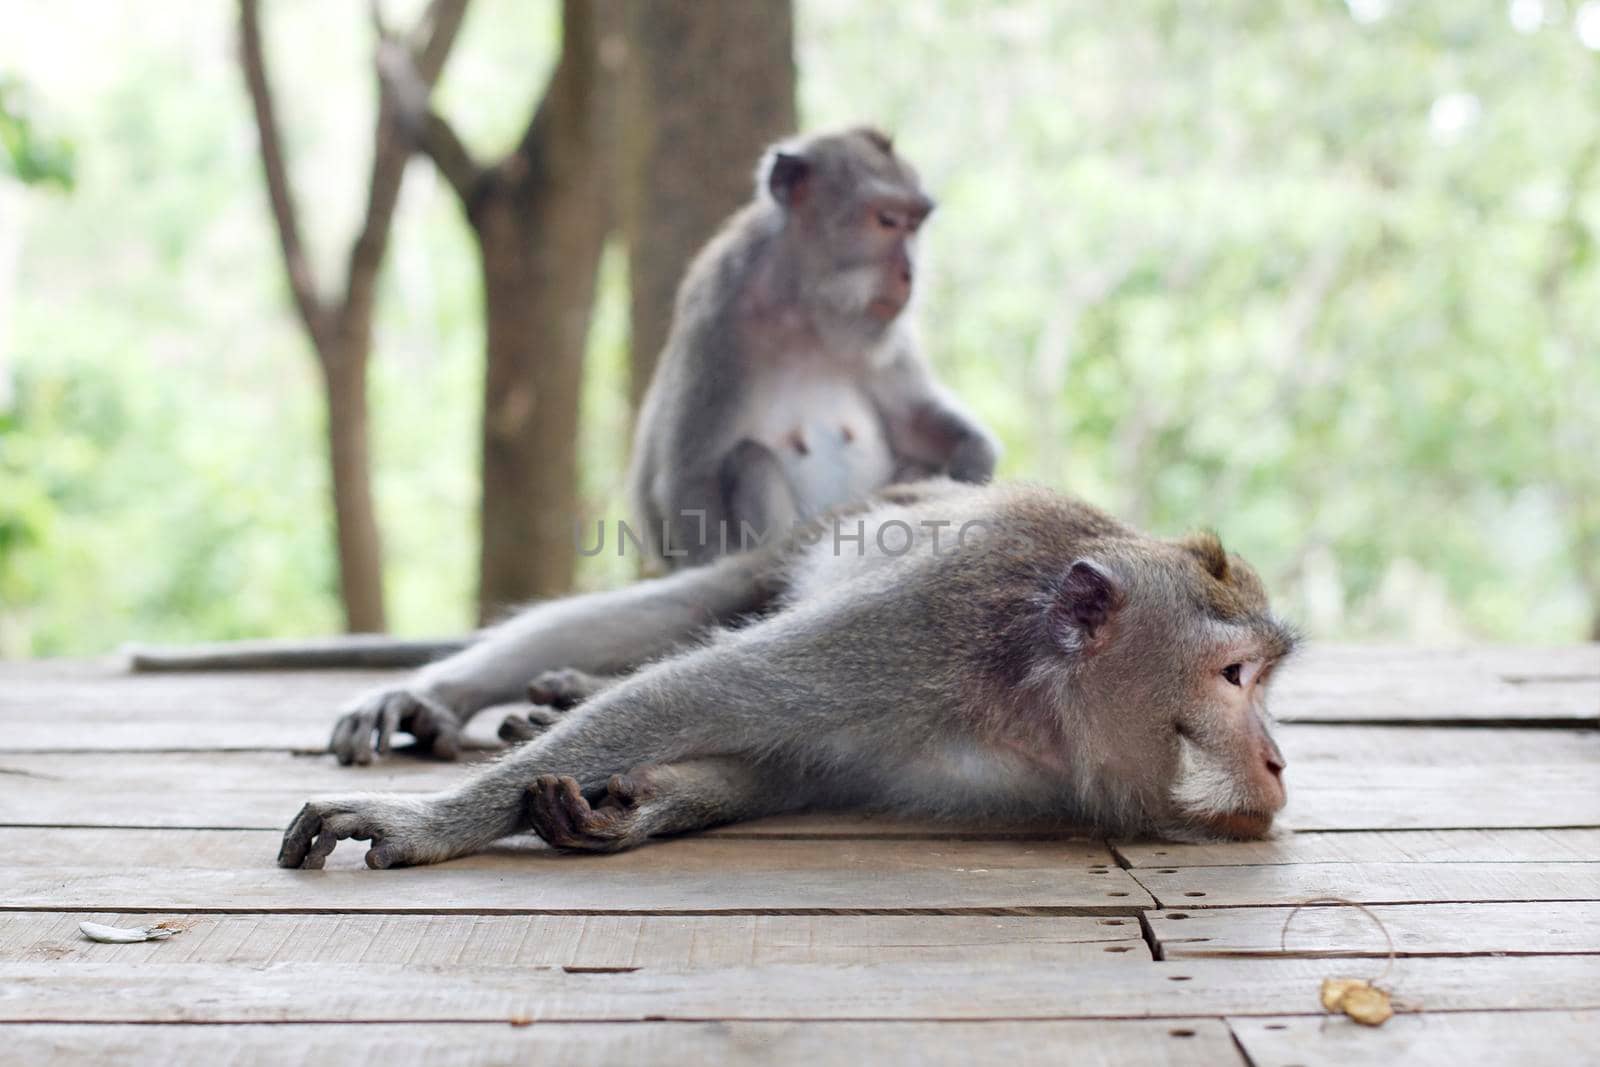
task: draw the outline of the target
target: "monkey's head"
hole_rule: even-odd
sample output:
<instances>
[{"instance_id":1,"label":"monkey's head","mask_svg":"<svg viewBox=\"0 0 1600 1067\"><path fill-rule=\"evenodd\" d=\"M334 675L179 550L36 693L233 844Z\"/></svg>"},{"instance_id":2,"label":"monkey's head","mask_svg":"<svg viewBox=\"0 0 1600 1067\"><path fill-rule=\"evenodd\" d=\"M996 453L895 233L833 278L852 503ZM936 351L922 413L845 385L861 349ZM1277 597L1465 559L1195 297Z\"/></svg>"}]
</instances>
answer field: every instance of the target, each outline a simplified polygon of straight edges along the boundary
<instances>
[{"instance_id":1,"label":"monkey's head","mask_svg":"<svg viewBox=\"0 0 1600 1067\"><path fill-rule=\"evenodd\" d=\"M1214 535L1204 534L1170 542L1114 537L1074 560L1053 578L1045 599L1045 639L1052 647L1034 681L1048 680L1071 731L1082 739L1078 776L1088 798L1105 798L1105 815L1181 839L1265 837L1286 798L1282 775L1286 761L1272 737L1266 690L1275 670L1295 646L1295 634L1271 614L1261 579L1240 557L1228 554Z\"/></svg>"},{"instance_id":2,"label":"monkey's head","mask_svg":"<svg viewBox=\"0 0 1600 1067\"><path fill-rule=\"evenodd\" d=\"M790 244L807 299L823 310L880 329L897 318L910 302L916 269L918 231L935 206L910 165L894 151L891 139L877 130L863 127L785 142L769 150L759 169L757 195L775 204L792 239Z\"/></svg>"}]
</instances>

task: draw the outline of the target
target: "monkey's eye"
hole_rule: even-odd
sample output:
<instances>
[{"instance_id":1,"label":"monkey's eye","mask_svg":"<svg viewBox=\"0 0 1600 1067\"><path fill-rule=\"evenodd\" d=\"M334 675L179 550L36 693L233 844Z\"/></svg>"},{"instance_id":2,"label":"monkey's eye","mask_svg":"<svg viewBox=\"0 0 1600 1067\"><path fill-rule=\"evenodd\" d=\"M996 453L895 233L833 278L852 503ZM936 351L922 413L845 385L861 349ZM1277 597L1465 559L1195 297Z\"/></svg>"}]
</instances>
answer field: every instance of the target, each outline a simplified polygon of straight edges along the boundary
<instances>
[{"instance_id":1,"label":"monkey's eye","mask_svg":"<svg viewBox=\"0 0 1600 1067\"><path fill-rule=\"evenodd\" d=\"M876 214L876 222L882 228L891 230L899 228L899 220L898 216L891 212L885 211L878 211Z\"/></svg>"},{"instance_id":2,"label":"monkey's eye","mask_svg":"<svg viewBox=\"0 0 1600 1067\"><path fill-rule=\"evenodd\" d=\"M1241 663L1233 663L1224 667L1221 673L1225 680L1235 686L1241 686L1241 674L1243 666Z\"/></svg>"}]
</instances>

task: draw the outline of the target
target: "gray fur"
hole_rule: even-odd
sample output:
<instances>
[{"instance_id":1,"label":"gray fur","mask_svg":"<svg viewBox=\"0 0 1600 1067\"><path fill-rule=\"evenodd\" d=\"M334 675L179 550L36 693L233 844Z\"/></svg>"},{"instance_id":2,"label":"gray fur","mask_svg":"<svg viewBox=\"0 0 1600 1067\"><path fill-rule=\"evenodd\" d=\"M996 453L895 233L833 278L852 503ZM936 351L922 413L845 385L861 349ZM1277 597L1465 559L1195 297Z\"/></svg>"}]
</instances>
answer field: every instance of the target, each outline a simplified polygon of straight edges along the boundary
<instances>
[{"instance_id":1,"label":"gray fur","mask_svg":"<svg viewBox=\"0 0 1600 1067\"><path fill-rule=\"evenodd\" d=\"M868 807L924 816L1063 818L1124 834L1154 832L1189 838L1264 835L1282 802L1281 762L1264 708L1266 682L1294 639L1271 615L1258 578L1210 538L1168 542L1146 538L1085 505L1036 488L971 488L939 480L890 488L863 509L818 521L805 538L634 587L538 606L439 669L415 691L429 703L491 704L557 663L588 673L625 673L495 764L447 792L426 796L351 795L310 801L286 832L279 863L317 868L340 838L370 839L372 867L435 862L477 850L508 834L534 829L562 847L607 850L635 845L652 836L804 807Z\"/></svg>"}]
</instances>

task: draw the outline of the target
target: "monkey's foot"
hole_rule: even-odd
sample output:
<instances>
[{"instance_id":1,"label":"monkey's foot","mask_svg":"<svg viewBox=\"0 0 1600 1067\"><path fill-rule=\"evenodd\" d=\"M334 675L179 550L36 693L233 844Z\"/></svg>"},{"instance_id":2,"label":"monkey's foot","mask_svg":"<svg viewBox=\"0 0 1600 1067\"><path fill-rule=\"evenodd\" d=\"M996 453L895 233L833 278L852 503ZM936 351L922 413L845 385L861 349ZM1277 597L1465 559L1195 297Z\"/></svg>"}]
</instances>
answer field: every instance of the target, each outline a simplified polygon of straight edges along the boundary
<instances>
[{"instance_id":1,"label":"monkey's foot","mask_svg":"<svg viewBox=\"0 0 1600 1067\"><path fill-rule=\"evenodd\" d=\"M368 764L377 756L388 756L396 732L409 732L415 739L419 750L444 759L456 759L461 750L462 720L456 713L437 699L414 690L396 688L375 690L357 698L337 721L328 747L341 764Z\"/></svg>"},{"instance_id":2,"label":"monkey's foot","mask_svg":"<svg viewBox=\"0 0 1600 1067\"><path fill-rule=\"evenodd\" d=\"M282 868L320 869L341 839L369 840L372 844L365 856L367 866L376 869L441 862L455 854L443 836L432 830L423 799L359 794L313 800L304 805L284 835L277 861Z\"/></svg>"},{"instance_id":3,"label":"monkey's foot","mask_svg":"<svg viewBox=\"0 0 1600 1067\"><path fill-rule=\"evenodd\" d=\"M560 710L567 710L583 702L608 685L612 680L571 668L546 670L529 682L527 693L531 702Z\"/></svg>"},{"instance_id":4,"label":"monkey's foot","mask_svg":"<svg viewBox=\"0 0 1600 1067\"><path fill-rule=\"evenodd\" d=\"M634 775L614 775L608 784L606 795L598 807L592 807L583 795L576 779L566 776L542 775L528 788L528 809L534 830L547 843L558 848L594 851L617 851L640 843L647 835L640 819L639 804L648 795L641 779Z\"/></svg>"},{"instance_id":5,"label":"monkey's foot","mask_svg":"<svg viewBox=\"0 0 1600 1067\"><path fill-rule=\"evenodd\" d=\"M564 712L555 708L542 706L536 706L524 712L515 712L505 717L498 730L499 737L511 744L519 744L537 737L563 717Z\"/></svg>"}]
</instances>

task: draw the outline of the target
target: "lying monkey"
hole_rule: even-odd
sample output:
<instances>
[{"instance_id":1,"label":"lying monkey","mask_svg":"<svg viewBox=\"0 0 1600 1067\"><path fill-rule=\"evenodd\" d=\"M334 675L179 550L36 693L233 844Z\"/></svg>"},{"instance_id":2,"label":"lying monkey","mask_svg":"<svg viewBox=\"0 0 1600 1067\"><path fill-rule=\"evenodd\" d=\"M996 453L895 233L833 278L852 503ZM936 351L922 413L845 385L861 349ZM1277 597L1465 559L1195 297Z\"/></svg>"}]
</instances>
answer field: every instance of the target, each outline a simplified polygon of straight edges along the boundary
<instances>
[{"instance_id":1,"label":"lying monkey","mask_svg":"<svg viewBox=\"0 0 1600 1067\"><path fill-rule=\"evenodd\" d=\"M1259 577L1208 534L1169 543L1144 536L1084 504L1035 487L970 487L943 480L889 488L863 509L814 522L809 536L625 588L537 606L401 689L414 712L406 723L353 712L339 726L345 743L396 729L457 731L469 713L507 698L530 677L559 666L611 678L539 735L453 789L430 795L356 794L312 800L284 834L280 866L319 868L341 838L369 839L371 868L438 862L481 849L507 835L531 829L558 847L611 852L668 834L805 808L869 808L922 816L1068 818L1108 833L1196 839L1264 836L1284 802L1283 757L1271 737L1264 695L1272 672L1294 646L1293 634L1272 616Z\"/></svg>"}]
</instances>

